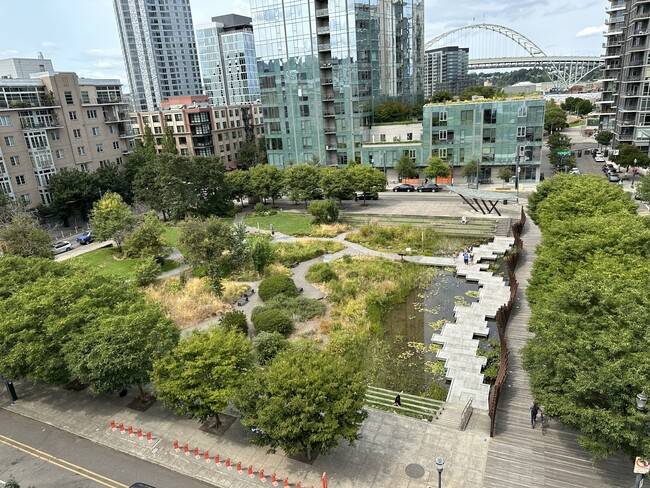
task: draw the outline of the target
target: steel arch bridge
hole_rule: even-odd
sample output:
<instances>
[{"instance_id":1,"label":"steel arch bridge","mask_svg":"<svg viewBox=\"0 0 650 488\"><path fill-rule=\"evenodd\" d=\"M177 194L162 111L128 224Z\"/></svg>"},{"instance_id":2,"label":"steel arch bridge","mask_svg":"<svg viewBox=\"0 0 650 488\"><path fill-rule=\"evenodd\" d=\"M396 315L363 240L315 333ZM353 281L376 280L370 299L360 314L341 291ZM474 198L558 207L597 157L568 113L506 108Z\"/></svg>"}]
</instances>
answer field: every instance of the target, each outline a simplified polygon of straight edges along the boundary
<instances>
[{"instance_id":1,"label":"steel arch bridge","mask_svg":"<svg viewBox=\"0 0 650 488\"><path fill-rule=\"evenodd\" d=\"M511 29L497 24L480 23L465 26L448 31L432 39L425 44L425 51L433 48L438 42L455 33L466 30L476 30L491 31L506 37L520 46L531 56L527 57L513 57L474 59L469 59L469 69L484 69L530 67L536 67L543 68L549 75L552 81L558 86L564 89L569 89L590 73L604 66L603 60L599 57L551 56L547 56L540 47L523 35Z\"/></svg>"}]
</instances>

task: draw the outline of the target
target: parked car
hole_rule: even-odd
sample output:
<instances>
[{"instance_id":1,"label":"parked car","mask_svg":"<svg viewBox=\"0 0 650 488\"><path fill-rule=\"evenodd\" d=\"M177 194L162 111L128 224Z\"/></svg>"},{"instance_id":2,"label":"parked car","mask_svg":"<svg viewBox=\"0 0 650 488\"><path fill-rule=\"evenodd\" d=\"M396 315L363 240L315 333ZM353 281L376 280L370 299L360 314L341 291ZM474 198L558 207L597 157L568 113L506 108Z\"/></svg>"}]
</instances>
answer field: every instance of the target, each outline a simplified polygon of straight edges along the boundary
<instances>
[{"instance_id":1,"label":"parked car","mask_svg":"<svg viewBox=\"0 0 650 488\"><path fill-rule=\"evenodd\" d=\"M356 192L355 197L355 201L362 200L378 200L379 196L380 195L376 192Z\"/></svg>"},{"instance_id":2,"label":"parked car","mask_svg":"<svg viewBox=\"0 0 650 488\"><path fill-rule=\"evenodd\" d=\"M85 230L80 236L76 238L76 240L79 244L84 245L91 243L94 239L93 232L92 230Z\"/></svg>"},{"instance_id":3,"label":"parked car","mask_svg":"<svg viewBox=\"0 0 650 488\"><path fill-rule=\"evenodd\" d=\"M72 246L70 242L66 241L59 241L54 243L52 248L53 250L53 254L56 255L60 254L64 252L72 250Z\"/></svg>"},{"instance_id":4,"label":"parked car","mask_svg":"<svg viewBox=\"0 0 650 488\"><path fill-rule=\"evenodd\" d=\"M416 190L419 192L437 192L441 191L441 187L436 184L425 184L427 185L422 185L417 187Z\"/></svg>"},{"instance_id":5,"label":"parked car","mask_svg":"<svg viewBox=\"0 0 650 488\"><path fill-rule=\"evenodd\" d=\"M579 169L577 168L572 168L569 173L572 174L576 175L580 175L581 173Z\"/></svg>"},{"instance_id":6,"label":"parked car","mask_svg":"<svg viewBox=\"0 0 650 488\"><path fill-rule=\"evenodd\" d=\"M611 173L607 175L609 182L619 182L620 180L619 176L615 173Z\"/></svg>"},{"instance_id":7,"label":"parked car","mask_svg":"<svg viewBox=\"0 0 650 488\"><path fill-rule=\"evenodd\" d=\"M597 154L595 157L595 162L605 163L604 162L606 161L605 157L601 154Z\"/></svg>"},{"instance_id":8,"label":"parked car","mask_svg":"<svg viewBox=\"0 0 650 488\"><path fill-rule=\"evenodd\" d=\"M400 184L399 184L393 188L393 192L411 192L415 191L415 186L410 184L404 183Z\"/></svg>"}]
</instances>

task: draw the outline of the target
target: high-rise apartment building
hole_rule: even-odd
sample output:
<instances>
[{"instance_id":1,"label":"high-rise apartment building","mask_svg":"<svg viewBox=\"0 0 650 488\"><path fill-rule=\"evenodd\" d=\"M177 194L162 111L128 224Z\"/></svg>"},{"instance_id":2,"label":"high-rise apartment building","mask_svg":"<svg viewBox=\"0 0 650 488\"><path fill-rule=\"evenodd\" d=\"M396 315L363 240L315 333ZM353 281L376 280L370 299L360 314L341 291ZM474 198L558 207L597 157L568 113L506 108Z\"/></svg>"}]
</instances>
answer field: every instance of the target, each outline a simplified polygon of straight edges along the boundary
<instances>
[{"instance_id":1,"label":"high-rise apartment building","mask_svg":"<svg viewBox=\"0 0 650 488\"><path fill-rule=\"evenodd\" d=\"M172 97L164 102L161 110L137 113L131 120L133 131L136 137L143 135L146 126L150 126L158 150L161 150L164 135L168 130L172 131L178 152L182 155L193 156L217 156L227 165L234 167L238 163L251 163L242 160L240 151L243 143L255 141L264 135L262 120L262 113L260 103L223 106L212 106L205 95L198 96Z\"/></svg>"},{"instance_id":2,"label":"high-rise apartment building","mask_svg":"<svg viewBox=\"0 0 650 488\"><path fill-rule=\"evenodd\" d=\"M626 143L632 143L647 154L650 141L650 77L647 72L650 68L650 1L611 0L606 10L609 15L607 22L604 62L602 97L600 101L600 127L614 132L613 147Z\"/></svg>"},{"instance_id":3,"label":"high-rise apartment building","mask_svg":"<svg viewBox=\"0 0 650 488\"><path fill-rule=\"evenodd\" d=\"M41 73L32 73L29 78L11 79L6 78L0 79L0 190L14 200L22 201L28 208L51 203L51 196L47 189L51 175L62 169L71 168L91 172L107 164L122 164L132 148L132 137L129 125L128 105L121 98L121 81L113 79L81 79L74 73L48 71Z\"/></svg>"},{"instance_id":4,"label":"high-rise apartment building","mask_svg":"<svg viewBox=\"0 0 650 488\"><path fill-rule=\"evenodd\" d=\"M114 6L118 27L133 103L135 110L153 110L160 107L164 99L175 96L202 94L198 57L189 0L114 0Z\"/></svg>"},{"instance_id":5,"label":"high-rise apartment building","mask_svg":"<svg viewBox=\"0 0 650 488\"><path fill-rule=\"evenodd\" d=\"M212 23L198 26L196 32L198 54L204 92L208 97L210 104L217 106L254 103L260 99L260 93L253 30L250 17L232 14L212 17Z\"/></svg>"},{"instance_id":6,"label":"high-rise apartment building","mask_svg":"<svg viewBox=\"0 0 650 488\"><path fill-rule=\"evenodd\" d=\"M467 77L468 73L469 49L456 46L447 46L439 48L432 49L425 52L424 75L424 92L425 98L431 97L434 93L444 91L457 95L468 86L468 81Z\"/></svg>"},{"instance_id":7,"label":"high-rise apartment building","mask_svg":"<svg viewBox=\"0 0 650 488\"><path fill-rule=\"evenodd\" d=\"M415 103L422 95L422 80L424 33L423 0L368 0L356 2L344 2L332 0L300 0L290 3L277 0L252 0L251 4L266 137L268 162L281 167L293 162L302 162L317 159L324 164L339 165L361 158L362 127L372 125L374 106L389 99Z\"/></svg>"}]
</instances>

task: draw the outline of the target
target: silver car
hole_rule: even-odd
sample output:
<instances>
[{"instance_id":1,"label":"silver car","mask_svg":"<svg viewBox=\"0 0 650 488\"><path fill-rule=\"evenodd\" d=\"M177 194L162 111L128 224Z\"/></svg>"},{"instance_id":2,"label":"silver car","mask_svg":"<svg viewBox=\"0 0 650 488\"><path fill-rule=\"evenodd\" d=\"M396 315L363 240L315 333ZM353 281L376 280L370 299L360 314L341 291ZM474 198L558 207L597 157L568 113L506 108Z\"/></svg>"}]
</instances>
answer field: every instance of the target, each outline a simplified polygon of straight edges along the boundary
<instances>
[{"instance_id":1,"label":"silver car","mask_svg":"<svg viewBox=\"0 0 650 488\"><path fill-rule=\"evenodd\" d=\"M54 243L52 248L53 250L53 254L56 255L60 254L64 252L72 250L72 246L70 242L66 241L59 241Z\"/></svg>"}]
</instances>

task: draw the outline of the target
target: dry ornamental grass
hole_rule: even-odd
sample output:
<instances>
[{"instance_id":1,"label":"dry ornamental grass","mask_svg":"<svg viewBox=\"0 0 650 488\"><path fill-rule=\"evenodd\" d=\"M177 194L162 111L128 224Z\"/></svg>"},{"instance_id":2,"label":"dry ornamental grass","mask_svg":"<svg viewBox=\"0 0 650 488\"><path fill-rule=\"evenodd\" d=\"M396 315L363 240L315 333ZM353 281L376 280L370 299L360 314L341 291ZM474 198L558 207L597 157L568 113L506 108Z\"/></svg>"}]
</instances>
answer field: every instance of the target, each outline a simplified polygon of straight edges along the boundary
<instances>
[{"instance_id":1,"label":"dry ornamental grass","mask_svg":"<svg viewBox=\"0 0 650 488\"><path fill-rule=\"evenodd\" d=\"M243 292L247 287L247 285L224 282L224 294L219 298L212 292L204 279L200 278L190 278L183 288L178 279L173 278L163 282L147 287L145 291L147 296L159 304L165 311L167 316L176 323L178 327L182 330L214 317L222 315L233 308L233 303Z\"/></svg>"}]
</instances>

